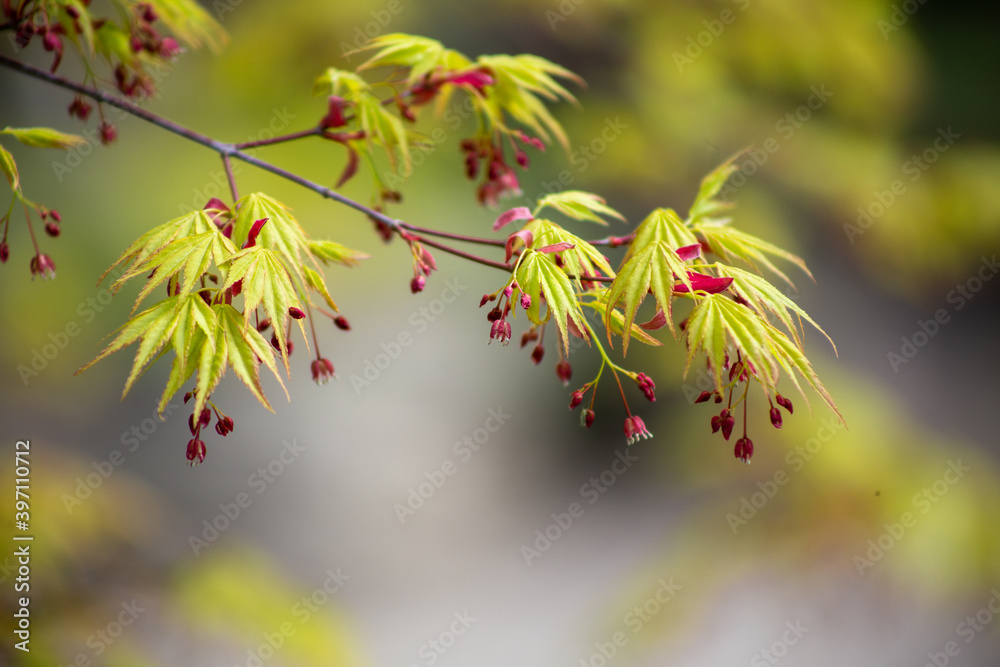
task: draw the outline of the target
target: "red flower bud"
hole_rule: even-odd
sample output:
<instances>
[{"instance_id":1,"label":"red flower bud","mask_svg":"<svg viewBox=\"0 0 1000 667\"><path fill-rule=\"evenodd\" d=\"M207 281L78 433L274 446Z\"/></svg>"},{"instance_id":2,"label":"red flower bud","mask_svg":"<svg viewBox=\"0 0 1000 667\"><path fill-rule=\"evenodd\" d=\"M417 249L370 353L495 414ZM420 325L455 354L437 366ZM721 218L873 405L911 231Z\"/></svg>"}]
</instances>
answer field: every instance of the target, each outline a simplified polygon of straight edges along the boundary
<instances>
[{"instance_id":1,"label":"red flower bud","mask_svg":"<svg viewBox=\"0 0 1000 667\"><path fill-rule=\"evenodd\" d=\"M98 129L100 134L100 140L103 145L108 145L114 142L117 137L117 131L115 125L109 121L106 120L101 122Z\"/></svg>"},{"instance_id":2,"label":"red flower bud","mask_svg":"<svg viewBox=\"0 0 1000 667\"><path fill-rule=\"evenodd\" d=\"M583 393L580 389L572 393L571 397L571 401L569 405L569 409L572 410L579 406L583 399Z\"/></svg>"},{"instance_id":3,"label":"red flower bud","mask_svg":"<svg viewBox=\"0 0 1000 667\"><path fill-rule=\"evenodd\" d=\"M60 227L58 223L53 221L49 221L45 226L45 230L48 235L52 237L58 237L61 232Z\"/></svg>"},{"instance_id":4,"label":"red flower bud","mask_svg":"<svg viewBox=\"0 0 1000 667\"><path fill-rule=\"evenodd\" d=\"M587 409L583 411L581 416L583 424L586 428L591 428L595 418L595 413L592 409Z\"/></svg>"},{"instance_id":5,"label":"red flower bud","mask_svg":"<svg viewBox=\"0 0 1000 667\"><path fill-rule=\"evenodd\" d=\"M258 332L264 332L269 328L271 324L271 319L265 318L258 323L257 328Z\"/></svg>"},{"instance_id":6,"label":"red flower bud","mask_svg":"<svg viewBox=\"0 0 1000 667\"><path fill-rule=\"evenodd\" d=\"M348 320L343 316L338 316L333 320L336 327L341 330L346 331L351 331L351 326Z\"/></svg>"},{"instance_id":7,"label":"red flower bud","mask_svg":"<svg viewBox=\"0 0 1000 667\"><path fill-rule=\"evenodd\" d=\"M91 105L81 96L76 96L68 109L70 116L77 118L82 121L86 121L91 113L92 109Z\"/></svg>"},{"instance_id":8,"label":"red flower bud","mask_svg":"<svg viewBox=\"0 0 1000 667\"><path fill-rule=\"evenodd\" d=\"M788 399L779 394L776 394L776 402L787 410L789 414L793 414L793 406L792 402Z\"/></svg>"},{"instance_id":9,"label":"red flower bud","mask_svg":"<svg viewBox=\"0 0 1000 667\"><path fill-rule=\"evenodd\" d=\"M0 243L0 263L6 263L9 257L9 247L8 242L4 241Z\"/></svg>"},{"instance_id":10,"label":"red flower bud","mask_svg":"<svg viewBox=\"0 0 1000 667\"><path fill-rule=\"evenodd\" d=\"M334 367L331 361L325 358L320 358L313 361L311 365L312 378L316 383L320 385L324 384L335 376Z\"/></svg>"},{"instance_id":11,"label":"red flower bud","mask_svg":"<svg viewBox=\"0 0 1000 667\"><path fill-rule=\"evenodd\" d=\"M205 443L197 438L190 440L187 447L186 457L192 467L199 464L204 461L206 454L206 450Z\"/></svg>"},{"instance_id":12,"label":"red flower bud","mask_svg":"<svg viewBox=\"0 0 1000 667\"><path fill-rule=\"evenodd\" d=\"M33 256L30 262L30 270L33 278L40 275L43 279L50 278L55 278L56 272L56 268L52 259L48 256L44 254L40 254Z\"/></svg>"},{"instance_id":13,"label":"red flower bud","mask_svg":"<svg viewBox=\"0 0 1000 667\"><path fill-rule=\"evenodd\" d=\"M290 317L296 320L300 320L306 317L305 313L300 309L294 306L288 308L288 313Z\"/></svg>"},{"instance_id":14,"label":"red flower bud","mask_svg":"<svg viewBox=\"0 0 1000 667\"><path fill-rule=\"evenodd\" d=\"M738 439L734 448L734 454L736 458L748 464L749 464L754 451L753 442L745 436L739 439Z\"/></svg>"},{"instance_id":15,"label":"red flower bud","mask_svg":"<svg viewBox=\"0 0 1000 667\"><path fill-rule=\"evenodd\" d=\"M176 39L169 37L164 37L160 43L158 52L160 57L167 60L170 60L174 58L183 51Z\"/></svg>"},{"instance_id":16,"label":"red flower bud","mask_svg":"<svg viewBox=\"0 0 1000 667\"><path fill-rule=\"evenodd\" d=\"M544 354L544 347L540 344L533 349L531 354L531 358L534 364L537 365L542 361Z\"/></svg>"},{"instance_id":17,"label":"red flower bud","mask_svg":"<svg viewBox=\"0 0 1000 667\"><path fill-rule=\"evenodd\" d=\"M770 420L773 426L780 429L782 426L782 418L780 410L777 408L770 408Z\"/></svg>"},{"instance_id":18,"label":"red flower bud","mask_svg":"<svg viewBox=\"0 0 1000 667\"><path fill-rule=\"evenodd\" d=\"M572 368L569 362L565 360L562 360L557 363L555 368L557 376L562 382L564 386L568 386L570 380L572 376Z\"/></svg>"},{"instance_id":19,"label":"red flower bud","mask_svg":"<svg viewBox=\"0 0 1000 667\"><path fill-rule=\"evenodd\" d=\"M705 402L712 398L712 392L702 391L695 401L696 404Z\"/></svg>"},{"instance_id":20,"label":"red flower bud","mask_svg":"<svg viewBox=\"0 0 1000 667\"><path fill-rule=\"evenodd\" d=\"M721 428L724 439L729 440L732 431L735 424L735 418L726 411L723 412L726 412L726 416L721 418Z\"/></svg>"},{"instance_id":21,"label":"red flower bud","mask_svg":"<svg viewBox=\"0 0 1000 667\"><path fill-rule=\"evenodd\" d=\"M426 284L426 280L424 276L416 276L411 280L410 285L411 293L415 294L420 292L424 290Z\"/></svg>"},{"instance_id":22,"label":"red flower bud","mask_svg":"<svg viewBox=\"0 0 1000 667\"><path fill-rule=\"evenodd\" d=\"M623 427L629 446L641 438L646 439L652 437L652 433L647 428L641 418L635 415L625 418L624 427Z\"/></svg>"}]
</instances>

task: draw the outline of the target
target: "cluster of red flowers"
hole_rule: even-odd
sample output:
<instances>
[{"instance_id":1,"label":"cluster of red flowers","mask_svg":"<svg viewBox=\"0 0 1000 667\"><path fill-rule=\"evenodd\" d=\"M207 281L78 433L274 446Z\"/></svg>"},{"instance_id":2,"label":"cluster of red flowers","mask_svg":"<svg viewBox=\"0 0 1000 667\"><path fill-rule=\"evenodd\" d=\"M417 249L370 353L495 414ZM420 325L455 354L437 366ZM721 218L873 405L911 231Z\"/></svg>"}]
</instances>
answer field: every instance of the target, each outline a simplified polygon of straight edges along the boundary
<instances>
[{"instance_id":1,"label":"cluster of red flowers","mask_svg":"<svg viewBox=\"0 0 1000 667\"><path fill-rule=\"evenodd\" d=\"M234 422L232 418L224 414L213 405L211 408L207 407L203 408L199 414L192 414L189 418L189 427L192 437L187 446L186 458L191 466L197 465L204 461L206 454L206 445L200 437L202 428L208 426L212 418L213 410L217 419L215 430L219 435L224 437L234 430ZM194 391L185 393L184 402L187 403L194 395Z\"/></svg>"},{"instance_id":2,"label":"cluster of red flowers","mask_svg":"<svg viewBox=\"0 0 1000 667\"><path fill-rule=\"evenodd\" d=\"M729 405L711 418L712 433L720 432L725 440L729 440L734 428L736 420L732 413L733 407L732 401L735 386L730 386ZM747 434L746 418L747 414L746 392L741 400L744 404L743 436L737 439L734 449L734 457L749 464L754 452L754 444ZM752 364L740 361L730 365L727 355L724 368L729 370L729 383L747 383L750 376L756 372ZM775 402L792 414L794 406L790 400L776 392L773 401L769 395L769 418L772 425L780 429L783 425L781 412L774 404ZM712 400L717 404L723 403L723 395L717 391L702 391L694 403L701 403Z\"/></svg>"},{"instance_id":3,"label":"cluster of red flowers","mask_svg":"<svg viewBox=\"0 0 1000 667\"><path fill-rule=\"evenodd\" d=\"M478 137L461 141L460 148L465 154L464 164L467 177L471 180L475 180L480 172L481 163L486 166L483 170L484 178L477 191L478 201L484 205L496 205L500 198L509 195L516 196L521 194L519 182L513 167L506 162L504 149L501 139L493 139L489 137ZM529 164L527 153L508 136L514 160L522 169L527 169ZM531 137L520 131L513 133L523 143L541 150L545 149L544 143L539 138Z\"/></svg>"}]
</instances>

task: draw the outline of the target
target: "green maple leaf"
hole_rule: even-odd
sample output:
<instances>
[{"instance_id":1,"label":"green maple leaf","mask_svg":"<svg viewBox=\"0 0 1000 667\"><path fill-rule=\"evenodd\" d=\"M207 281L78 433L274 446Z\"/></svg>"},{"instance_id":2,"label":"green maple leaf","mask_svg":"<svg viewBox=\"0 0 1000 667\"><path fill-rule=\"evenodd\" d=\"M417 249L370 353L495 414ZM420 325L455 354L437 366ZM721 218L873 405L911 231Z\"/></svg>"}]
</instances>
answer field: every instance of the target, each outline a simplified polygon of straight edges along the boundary
<instances>
[{"instance_id":1,"label":"green maple leaf","mask_svg":"<svg viewBox=\"0 0 1000 667\"><path fill-rule=\"evenodd\" d=\"M244 318L249 319L259 305L262 305L266 315L271 319L274 331L280 347L284 366L288 369L286 336L285 332L289 318L289 308L294 307L302 309L299 294L292 282L292 276L279 254L271 249L257 245L239 252L232 260L223 289L229 289L236 281L241 281L244 304ZM303 336L308 341L302 320L298 320Z\"/></svg>"},{"instance_id":2,"label":"green maple leaf","mask_svg":"<svg viewBox=\"0 0 1000 667\"><path fill-rule=\"evenodd\" d=\"M698 244L698 239L691 230L672 209L659 208L655 210L640 223L636 229L634 238L630 245L625 257L625 262L633 255L654 242L663 241L668 246L675 250L682 247Z\"/></svg>"},{"instance_id":3,"label":"green maple leaf","mask_svg":"<svg viewBox=\"0 0 1000 667\"><path fill-rule=\"evenodd\" d=\"M259 377L259 369L261 362L270 370L288 395L274 359L273 348L253 326L249 326L242 314L229 304L216 304L216 309L226 343L226 357L228 365L242 382L265 407L271 410L271 406L264 394Z\"/></svg>"},{"instance_id":4,"label":"green maple leaf","mask_svg":"<svg viewBox=\"0 0 1000 667\"><path fill-rule=\"evenodd\" d=\"M605 314L605 325L608 330L609 342L612 330L611 320L619 303L623 302L624 325L623 330L623 354L627 352L630 335L636 313L648 292L652 293L658 306L664 313L669 327L673 332L672 313L672 299L676 276L682 276L687 285L687 267L677 254L672 246L665 241L657 240L644 247L629 258L621 268L608 290L607 307Z\"/></svg>"},{"instance_id":5,"label":"green maple leaf","mask_svg":"<svg viewBox=\"0 0 1000 667\"><path fill-rule=\"evenodd\" d=\"M20 192L20 181L17 166L12 154L0 145L0 171L2 171L8 181L11 188L14 192Z\"/></svg>"},{"instance_id":6,"label":"green maple leaf","mask_svg":"<svg viewBox=\"0 0 1000 667\"><path fill-rule=\"evenodd\" d=\"M313 290L322 296L327 305L333 310L339 312L339 309L329 293L322 274L308 267L304 267L306 284Z\"/></svg>"},{"instance_id":7,"label":"green maple leaf","mask_svg":"<svg viewBox=\"0 0 1000 667\"><path fill-rule=\"evenodd\" d=\"M409 68L408 84L412 84L424 76L434 72L439 68L450 70L467 68L471 63L468 58L456 51L446 48L438 41L430 38L400 33L394 33L376 37L360 50L379 49L376 53L358 67L358 70L391 65Z\"/></svg>"},{"instance_id":8,"label":"green maple leaf","mask_svg":"<svg viewBox=\"0 0 1000 667\"><path fill-rule=\"evenodd\" d=\"M704 353L710 363L717 392L723 392L722 372L727 350L730 346L741 355L742 360L753 365L758 379L769 393L776 391L780 370L784 370L808 403L799 381L800 375L839 416L835 404L802 352L788 337L751 309L741 305L721 294L710 294L699 300L689 317L686 331L688 347L688 353L684 372L686 376L695 355L700 351Z\"/></svg>"},{"instance_id":9,"label":"green maple leaf","mask_svg":"<svg viewBox=\"0 0 1000 667\"><path fill-rule=\"evenodd\" d=\"M547 141L553 135L568 152L568 140L561 125L547 109L542 99L555 101L560 98L576 104L575 97L554 79L558 77L581 82L580 78L570 71L543 58L523 54L518 56L500 55L480 56L475 64L488 68L494 75L495 82L486 101L482 105L494 122L498 122L505 111L522 124Z\"/></svg>"},{"instance_id":10,"label":"green maple leaf","mask_svg":"<svg viewBox=\"0 0 1000 667\"><path fill-rule=\"evenodd\" d=\"M362 91L368 89L369 85L363 78L352 72L330 67L315 79L312 91L314 95L331 95L354 98Z\"/></svg>"},{"instance_id":11,"label":"green maple leaf","mask_svg":"<svg viewBox=\"0 0 1000 667\"><path fill-rule=\"evenodd\" d=\"M521 259L515 271L515 277L522 292L530 296L531 303L527 313L528 319L535 324L541 324L554 317L564 349L568 349L568 321L572 320L581 333L587 331L582 312L571 282L564 271L557 266L551 256L543 253L528 251ZM549 310L543 319L539 313L543 295Z\"/></svg>"},{"instance_id":12,"label":"green maple leaf","mask_svg":"<svg viewBox=\"0 0 1000 667\"><path fill-rule=\"evenodd\" d=\"M757 237L732 227L727 224L694 224L693 229L704 237L713 253L728 262L735 258L741 260L759 273L759 265L763 265L791 285L791 280L770 261L770 257L782 258L796 265L812 279L812 275L801 258Z\"/></svg>"},{"instance_id":13,"label":"green maple leaf","mask_svg":"<svg viewBox=\"0 0 1000 667\"><path fill-rule=\"evenodd\" d=\"M699 191L688 213L688 223L697 223L713 221L715 215L732 208L733 204L717 199L717 195L727 180L738 168L734 163L742 152L735 155L714 170L703 179Z\"/></svg>"},{"instance_id":14,"label":"green maple leaf","mask_svg":"<svg viewBox=\"0 0 1000 667\"><path fill-rule=\"evenodd\" d=\"M596 296L595 300L582 302L582 306L591 309L605 317L608 309L606 299L609 290L604 289L599 292L589 292L588 295ZM612 309L610 320L605 323L609 325L609 332L614 335L625 336L625 316L619 309ZM638 324L633 322L630 328L630 334L641 342L651 346L662 346L661 342L642 329Z\"/></svg>"},{"instance_id":15,"label":"green maple leaf","mask_svg":"<svg viewBox=\"0 0 1000 667\"><path fill-rule=\"evenodd\" d=\"M118 266L129 264L124 273L131 273L148 258L176 239L202 234L217 229L206 211L198 210L171 220L148 231L130 245L114 263L103 273L98 282L99 285L108 274ZM124 281L119 279L112 287L114 293L120 288Z\"/></svg>"},{"instance_id":16,"label":"green maple leaf","mask_svg":"<svg viewBox=\"0 0 1000 667\"><path fill-rule=\"evenodd\" d=\"M6 134L12 136L25 145L37 148L48 148L69 149L87 144L87 140L83 137L65 133L49 128L42 127L26 128L15 128L7 127L0 130L0 134Z\"/></svg>"},{"instance_id":17,"label":"green maple leaf","mask_svg":"<svg viewBox=\"0 0 1000 667\"><path fill-rule=\"evenodd\" d=\"M545 219L535 218L527 223L523 228L531 232L533 237L531 248L536 249L561 243L573 244L573 247L559 252L563 262L563 267L568 275L573 276L579 286L583 274L614 276L614 272L605 256L593 246L579 237L567 231L557 224Z\"/></svg>"},{"instance_id":18,"label":"green maple leaf","mask_svg":"<svg viewBox=\"0 0 1000 667\"><path fill-rule=\"evenodd\" d=\"M282 255L288 264L301 280L300 268L303 263L303 253L309 253L310 249L305 232L287 207L280 202L262 193L253 193L245 196L237 202L238 213L234 221L232 240L239 247L245 245L250 231L256 221L267 218L257 237L256 245L272 250Z\"/></svg>"},{"instance_id":19,"label":"green maple leaf","mask_svg":"<svg viewBox=\"0 0 1000 667\"><path fill-rule=\"evenodd\" d=\"M362 94L356 102L356 113L370 150L373 144L380 144L384 148L394 170L402 174L409 174L411 169L410 140L409 135L401 119L384 106L380 99L370 94ZM402 165L398 165L397 152L402 159Z\"/></svg>"},{"instance_id":20,"label":"green maple leaf","mask_svg":"<svg viewBox=\"0 0 1000 667\"><path fill-rule=\"evenodd\" d=\"M600 216L614 217L625 222L625 219L620 213L608 206L603 198L591 193L572 190L548 194L538 202L533 213L537 218L539 212L546 206L556 209L565 215L574 219L594 222L601 225L607 226L607 222Z\"/></svg>"},{"instance_id":21,"label":"green maple leaf","mask_svg":"<svg viewBox=\"0 0 1000 667\"><path fill-rule=\"evenodd\" d=\"M215 335L216 325L214 313L197 293L169 297L133 317L119 328L117 336L101 353L77 372L82 372L102 359L139 341L139 345L128 377L124 386L122 397L126 395L134 383L157 358L168 349L167 344L171 342L177 356L176 368L183 372L190 360L196 357L192 352L200 352L201 342L196 335L199 331L203 337ZM161 411L169 396L161 400Z\"/></svg>"},{"instance_id":22,"label":"green maple leaf","mask_svg":"<svg viewBox=\"0 0 1000 667\"><path fill-rule=\"evenodd\" d=\"M357 266L361 260L370 258L370 255L347 248L341 244L325 240L308 240L308 248L313 257L326 264L334 263L349 267Z\"/></svg>"},{"instance_id":23,"label":"green maple leaf","mask_svg":"<svg viewBox=\"0 0 1000 667\"><path fill-rule=\"evenodd\" d=\"M176 274L180 273L181 279L178 283L179 294L186 295L191 291L213 263L220 265L232 256L236 251L234 244L215 228L206 232L173 240L142 261L138 262L115 283L119 285L132 278L152 271L152 274L140 292L133 307L133 312L138 306L153 290Z\"/></svg>"},{"instance_id":24,"label":"green maple leaf","mask_svg":"<svg viewBox=\"0 0 1000 667\"><path fill-rule=\"evenodd\" d=\"M774 314L787 329L798 346L802 347L801 327L796 325L793 315L805 320L822 333L836 350L832 340L814 320L800 307L781 291L760 275L716 262L715 266L720 277L732 277L733 281L729 288L731 292L745 299L753 310L763 317L768 312Z\"/></svg>"}]
</instances>

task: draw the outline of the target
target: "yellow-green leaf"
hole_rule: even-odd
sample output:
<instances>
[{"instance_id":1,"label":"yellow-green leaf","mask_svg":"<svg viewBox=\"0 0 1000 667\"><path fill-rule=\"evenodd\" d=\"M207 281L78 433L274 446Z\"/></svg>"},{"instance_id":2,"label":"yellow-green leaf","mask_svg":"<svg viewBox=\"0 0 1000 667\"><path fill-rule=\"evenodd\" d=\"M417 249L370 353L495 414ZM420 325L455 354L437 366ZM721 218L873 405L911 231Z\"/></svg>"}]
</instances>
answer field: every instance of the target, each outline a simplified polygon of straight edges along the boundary
<instances>
[{"instance_id":1,"label":"yellow-green leaf","mask_svg":"<svg viewBox=\"0 0 1000 667\"><path fill-rule=\"evenodd\" d=\"M323 277L319 272L305 266L305 275L307 285L322 296L329 307L335 311L339 312L339 309L329 293Z\"/></svg>"},{"instance_id":2,"label":"yellow-green leaf","mask_svg":"<svg viewBox=\"0 0 1000 667\"><path fill-rule=\"evenodd\" d=\"M4 174L12 190L16 191L20 191L20 186L19 175L16 163L11 153L6 150L3 146L0 146L0 169Z\"/></svg>"},{"instance_id":3,"label":"yellow-green leaf","mask_svg":"<svg viewBox=\"0 0 1000 667\"><path fill-rule=\"evenodd\" d=\"M368 83L355 73L332 67L324 71L314 82L312 91L314 95L332 95L355 98L360 92L368 89Z\"/></svg>"},{"instance_id":4,"label":"yellow-green leaf","mask_svg":"<svg viewBox=\"0 0 1000 667\"><path fill-rule=\"evenodd\" d=\"M812 279L811 274L801 258L757 237L727 225L717 224L698 224L692 228L706 239L712 252L727 261L737 258L747 263L750 267L759 272L758 264L763 265L791 285L790 279L771 262L769 257L779 257L796 265Z\"/></svg>"},{"instance_id":5,"label":"yellow-green leaf","mask_svg":"<svg viewBox=\"0 0 1000 667\"><path fill-rule=\"evenodd\" d=\"M515 275L522 292L529 295L531 299L530 307L527 312L528 320L539 325L554 316L564 349L568 349L568 320L572 320L582 333L587 331L582 312L571 282L564 271L557 266L550 255L529 251L519 263ZM540 313L542 294L548 307L548 312L543 320Z\"/></svg>"},{"instance_id":6,"label":"yellow-green leaf","mask_svg":"<svg viewBox=\"0 0 1000 667\"><path fill-rule=\"evenodd\" d=\"M244 301L244 318L249 319L259 305L263 305L266 315L271 319L274 331L280 347L283 361L287 370L287 348L285 332L289 317L289 307L296 307L301 309L302 305L287 268L277 253L267 248L258 245L241 251L233 260L223 289L229 289L236 281L242 281L242 294ZM304 338L305 334L303 321L297 320Z\"/></svg>"},{"instance_id":7,"label":"yellow-green leaf","mask_svg":"<svg viewBox=\"0 0 1000 667\"><path fill-rule=\"evenodd\" d=\"M603 198L591 193L580 191L571 190L548 194L537 202L533 215L538 216L540 210L547 206L555 209L567 216L575 219L589 221L606 226L608 224L600 215L617 218L623 221L626 220L621 214L608 206Z\"/></svg>"},{"instance_id":8,"label":"yellow-green leaf","mask_svg":"<svg viewBox=\"0 0 1000 667\"><path fill-rule=\"evenodd\" d=\"M301 280L302 252L308 252L309 248L305 232L287 207L280 202L262 193L252 193L240 199L237 204L238 213L235 219L232 237L238 248L243 246L254 223L258 220L267 218L268 222L263 225L257 238L257 245L270 249L280 254Z\"/></svg>"},{"instance_id":9,"label":"yellow-green leaf","mask_svg":"<svg viewBox=\"0 0 1000 667\"><path fill-rule=\"evenodd\" d=\"M53 129L41 127L31 128L14 128L8 127L0 130L0 134L6 134L14 137L23 144L37 148L52 148L67 149L87 144L87 140L81 136L63 133Z\"/></svg>"},{"instance_id":10,"label":"yellow-green leaf","mask_svg":"<svg viewBox=\"0 0 1000 667\"><path fill-rule=\"evenodd\" d=\"M652 293L659 309L663 311L669 328L673 333L672 302L675 281L679 279L690 288L686 264L677 254L671 243L663 240L655 240L642 248L626 260L609 289L605 319L605 325L611 334L611 320L614 310L623 301L624 322L623 353L627 352L630 334L636 313L648 292Z\"/></svg>"},{"instance_id":11,"label":"yellow-green leaf","mask_svg":"<svg viewBox=\"0 0 1000 667\"><path fill-rule=\"evenodd\" d=\"M560 226L546 219L536 218L527 223L523 229L531 232L533 237L531 248L536 249L561 243L569 243L575 247L560 252L559 254L563 261L563 268L568 275L573 276L578 285L582 282L580 278L586 274L594 276L603 274L610 277L614 277L615 273L604 255L593 246L579 237L567 231Z\"/></svg>"},{"instance_id":12,"label":"yellow-green leaf","mask_svg":"<svg viewBox=\"0 0 1000 667\"><path fill-rule=\"evenodd\" d=\"M672 209L659 208L655 210L640 223L636 230L634 238L625 256L625 261L641 249L657 241L662 241L675 250L682 247L698 244L698 240L688 227Z\"/></svg>"},{"instance_id":13,"label":"yellow-green leaf","mask_svg":"<svg viewBox=\"0 0 1000 667\"><path fill-rule=\"evenodd\" d=\"M760 275L722 264L715 263L720 277L732 277L733 281L729 288L730 291L746 300L759 315L764 316L766 312L773 313L788 330L796 344L802 347L800 328L793 319L792 314L808 322L828 339L836 352L836 347L828 335L805 311L781 291Z\"/></svg>"},{"instance_id":14,"label":"yellow-green leaf","mask_svg":"<svg viewBox=\"0 0 1000 667\"><path fill-rule=\"evenodd\" d=\"M734 162L739 153L715 169L703 179L698 193L689 211L688 222L694 222L709 218L732 207L731 203L720 200L716 198L726 180L738 169Z\"/></svg>"},{"instance_id":15,"label":"yellow-green leaf","mask_svg":"<svg viewBox=\"0 0 1000 667\"><path fill-rule=\"evenodd\" d=\"M172 220L148 231L130 245L114 263L100 277L98 284L115 268L126 263L131 263L124 273L129 273L150 256L159 251L175 239L197 235L216 229L207 213L202 210L197 210ZM122 283L118 281L111 287L115 292L120 288Z\"/></svg>"},{"instance_id":16,"label":"yellow-green leaf","mask_svg":"<svg viewBox=\"0 0 1000 667\"><path fill-rule=\"evenodd\" d=\"M308 240L308 247L311 254L317 259L321 261L325 264L335 263L350 267L357 266L361 260L370 258L370 255L347 248L341 244L330 241L322 240Z\"/></svg>"},{"instance_id":17,"label":"yellow-green leaf","mask_svg":"<svg viewBox=\"0 0 1000 667\"><path fill-rule=\"evenodd\" d=\"M124 274L115 284L120 284L134 277L153 271L152 275L137 297L133 310L157 287L172 277L175 273L180 273L182 280L179 284L179 293L183 295L188 294L213 262L218 265L229 259L237 250L231 241L216 230L211 230L203 233L174 240Z\"/></svg>"}]
</instances>

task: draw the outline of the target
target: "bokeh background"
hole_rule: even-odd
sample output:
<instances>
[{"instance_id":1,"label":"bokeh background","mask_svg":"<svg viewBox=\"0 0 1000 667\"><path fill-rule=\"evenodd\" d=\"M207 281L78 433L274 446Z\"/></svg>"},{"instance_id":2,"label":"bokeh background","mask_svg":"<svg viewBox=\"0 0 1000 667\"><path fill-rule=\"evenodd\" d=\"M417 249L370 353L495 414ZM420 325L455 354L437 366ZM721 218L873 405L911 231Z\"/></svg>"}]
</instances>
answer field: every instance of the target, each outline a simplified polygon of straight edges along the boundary
<instances>
[{"instance_id":1,"label":"bokeh background","mask_svg":"<svg viewBox=\"0 0 1000 667\"><path fill-rule=\"evenodd\" d=\"M4 488L11 488L14 441L31 439L33 521L32 654L16 656L5 633L0 662L39 665L770 665L993 665L1000 650L1000 473L996 420L997 251L1000 241L997 8L975 3L795 0L484 2L273 2L225 0L206 4L232 36L223 53L188 52L164 78L150 108L211 135L236 142L308 127L326 110L309 88L324 67L357 65L342 53L376 34L400 31L429 35L467 54L535 52L568 67L586 79L578 107L557 107L575 153L548 150L522 179L526 202L563 181L602 194L634 224L658 205L686 210L703 175L743 146L777 142L763 164L746 163L732 195L739 225L805 256L816 281L798 275L793 295L836 341L839 356L816 334L806 348L847 419L844 430L821 405L810 414L801 400L781 431L752 422L757 452L750 467L735 462L730 445L709 434L710 407L691 404L703 378L682 379L681 344L629 354L659 385L655 405L635 403L656 437L630 448L631 467L611 467L624 448L619 402L604 386L594 430L580 430L548 360L534 368L524 351L489 344L478 296L499 286L499 273L443 256L424 294L410 296L406 247L382 244L363 217L248 167L239 172L241 191L263 190L291 205L309 231L372 254L360 268L329 271L334 296L355 328L348 335L327 326L319 336L340 381L317 389L304 354L295 354L288 404L272 382L275 415L262 410L237 382L226 381L214 397L237 421L234 435L208 440L208 459L194 470L185 466L186 416L180 408L160 422L153 411L166 369L155 368L120 402L128 354L73 377L128 314L130 292L110 299L95 279L139 233L223 192L217 156L134 119L115 116L121 138L113 147L84 149L67 171L67 155L12 146L29 196L62 212L63 237L43 243L59 266L57 281L30 281L27 234L14 224L11 259L0 271L0 425ZM457 142L472 131L441 120L449 140L421 160L393 214L417 224L484 234L497 211L481 210L462 172ZM4 69L0 74L0 125L82 128L64 115L71 96ZM302 143L263 150L261 156L332 184L345 159L333 146ZM21 372L46 345L64 343L34 376ZM14 605L10 556L0 570L5 610ZM578 349L572 356L575 378L588 379L594 360ZM398 509L421 486L428 498L402 521ZM568 527L552 526L574 501L584 508ZM390 363L379 357L403 333L411 338ZM367 185L356 178L346 192L366 200ZM228 519L241 492L251 503ZM47 63L36 43L26 57Z\"/></svg>"}]
</instances>

